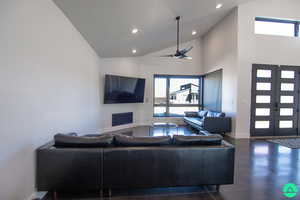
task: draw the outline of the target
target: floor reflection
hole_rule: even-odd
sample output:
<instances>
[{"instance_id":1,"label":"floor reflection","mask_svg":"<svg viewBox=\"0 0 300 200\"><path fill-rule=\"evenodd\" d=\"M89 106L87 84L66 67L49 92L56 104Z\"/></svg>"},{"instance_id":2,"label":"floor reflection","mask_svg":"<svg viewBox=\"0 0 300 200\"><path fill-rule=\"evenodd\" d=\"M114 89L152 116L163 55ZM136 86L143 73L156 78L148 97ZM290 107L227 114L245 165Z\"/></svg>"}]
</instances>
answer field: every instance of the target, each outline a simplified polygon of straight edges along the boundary
<instances>
[{"instance_id":1,"label":"floor reflection","mask_svg":"<svg viewBox=\"0 0 300 200\"><path fill-rule=\"evenodd\" d=\"M280 199L283 197L281 191L282 188L285 184L290 183L300 184L299 179L300 175L298 170L300 165L299 160L299 149L291 149L277 144L264 141L250 141L250 161L252 165L249 176L250 176L251 181L249 186L253 191L260 192L262 197L269 198L272 196L276 199Z\"/></svg>"}]
</instances>

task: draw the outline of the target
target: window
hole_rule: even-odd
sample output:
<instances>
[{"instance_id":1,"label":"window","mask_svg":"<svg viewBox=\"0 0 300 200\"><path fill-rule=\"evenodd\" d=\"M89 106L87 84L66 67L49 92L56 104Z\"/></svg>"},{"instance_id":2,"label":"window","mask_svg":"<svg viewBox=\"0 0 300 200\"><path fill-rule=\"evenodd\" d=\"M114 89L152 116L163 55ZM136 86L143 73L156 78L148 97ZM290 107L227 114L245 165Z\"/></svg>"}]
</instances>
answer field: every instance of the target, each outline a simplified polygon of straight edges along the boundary
<instances>
[{"instance_id":1,"label":"window","mask_svg":"<svg viewBox=\"0 0 300 200\"><path fill-rule=\"evenodd\" d=\"M257 17L255 19L255 34L259 34L272 35L282 36L299 37L299 28L300 24L299 21L286 20L274 19Z\"/></svg>"},{"instance_id":2,"label":"window","mask_svg":"<svg viewBox=\"0 0 300 200\"><path fill-rule=\"evenodd\" d=\"M201 104L201 92L200 94L202 84L202 80L201 76L187 76L165 75L154 75L154 117L179 117L184 116L184 112L191 111L199 111Z\"/></svg>"}]
</instances>

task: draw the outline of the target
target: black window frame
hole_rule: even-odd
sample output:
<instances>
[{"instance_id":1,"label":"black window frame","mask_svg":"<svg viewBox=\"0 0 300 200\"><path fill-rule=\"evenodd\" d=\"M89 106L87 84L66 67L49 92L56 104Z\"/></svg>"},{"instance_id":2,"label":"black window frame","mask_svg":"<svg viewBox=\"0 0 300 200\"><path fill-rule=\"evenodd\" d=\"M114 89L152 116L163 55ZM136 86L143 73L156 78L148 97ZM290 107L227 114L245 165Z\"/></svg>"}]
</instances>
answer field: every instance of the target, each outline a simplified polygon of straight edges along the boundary
<instances>
[{"instance_id":1,"label":"black window frame","mask_svg":"<svg viewBox=\"0 0 300 200\"><path fill-rule=\"evenodd\" d=\"M300 24L300 21L291 20L281 19L267 18L261 17L257 17L256 16L255 21L270 22L278 23L289 24L293 24L294 26L294 37L299 37L300 35L299 31L300 32L299 28Z\"/></svg>"},{"instance_id":2,"label":"black window frame","mask_svg":"<svg viewBox=\"0 0 300 200\"><path fill-rule=\"evenodd\" d=\"M197 106L199 111L203 109L203 90L204 76L202 75L174 75L158 74L154 74L153 77L153 117L182 117L185 115L173 115L169 113L169 108L172 107L193 107ZM199 80L199 99L198 104L172 104L170 107L170 79L172 78L184 78L189 79L198 78ZM166 87L166 104L155 104L155 78L166 78L167 82ZM163 115L161 114L158 115L154 113L154 108L156 107L166 107L166 114Z\"/></svg>"}]
</instances>

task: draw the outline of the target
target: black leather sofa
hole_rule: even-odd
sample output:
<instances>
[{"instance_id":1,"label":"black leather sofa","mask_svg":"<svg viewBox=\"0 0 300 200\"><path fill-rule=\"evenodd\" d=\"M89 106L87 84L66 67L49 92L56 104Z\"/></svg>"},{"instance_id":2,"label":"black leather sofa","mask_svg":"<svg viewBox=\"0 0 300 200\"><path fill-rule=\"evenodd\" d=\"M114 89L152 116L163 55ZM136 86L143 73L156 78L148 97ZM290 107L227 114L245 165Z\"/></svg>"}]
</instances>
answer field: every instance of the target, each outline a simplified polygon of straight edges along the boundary
<instances>
[{"instance_id":1,"label":"black leather sofa","mask_svg":"<svg viewBox=\"0 0 300 200\"><path fill-rule=\"evenodd\" d=\"M201 110L203 111L195 112L187 112L185 113L184 122L196 129L199 130L199 133L206 134L213 133L222 134L226 133L231 132L231 118L225 116L225 113L221 112L216 112L205 110Z\"/></svg>"},{"instance_id":2,"label":"black leather sofa","mask_svg":"<svg viewBox=\"0 0 300 200\"><path fill-rule=\"evenodd\" d=\"M59 142L55 141L44 145L37 149L36 186L38 191L84 191L112 189L145 188L183 186L216 185L233 184L234 168L234 147L230 144L222 140L222 136L175 136L171 139L169 136L155 137L143 137L113 136L111 141L106 137L106 145L100 142L100 147L95 147L96 142L89 147L85 144L91 142L90 138L85 137L83 141L75 142L78 147L73 146L75 141L68 143L67 136Z\"/></svg>"}]
</instances>

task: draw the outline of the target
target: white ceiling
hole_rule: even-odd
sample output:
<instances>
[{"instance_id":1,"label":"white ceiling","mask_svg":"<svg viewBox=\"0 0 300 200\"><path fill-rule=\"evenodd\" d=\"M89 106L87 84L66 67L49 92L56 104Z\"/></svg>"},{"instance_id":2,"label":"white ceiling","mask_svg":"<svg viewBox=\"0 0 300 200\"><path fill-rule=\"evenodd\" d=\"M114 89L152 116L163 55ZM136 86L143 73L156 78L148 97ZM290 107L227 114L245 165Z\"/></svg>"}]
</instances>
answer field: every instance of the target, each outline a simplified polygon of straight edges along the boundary
<instances>
[{"instance_id":1,"label":"white ceiling","mask_svg":"<svg viewBox=\"0 0 300 200\"><path fill-rule=\"evenodd\" d=\"M176 45L176 28L175 17L179 15L182 16L181 25L181 42L185 42L196 38L202 35L227 14L237 5L252 0L158 0L53 0L57 5L61 9L94 49L100 57L122 57L133 56L131 50L137 49L135 56L142 56L146 54L172 46ZM133 28L137 28L141 31L135 35L130 34ZM223 7L217 11L216 7L216 3L222 3ZM199 34L192 36L192 30L196 30Z\"/></svg>"}]
</instances>

